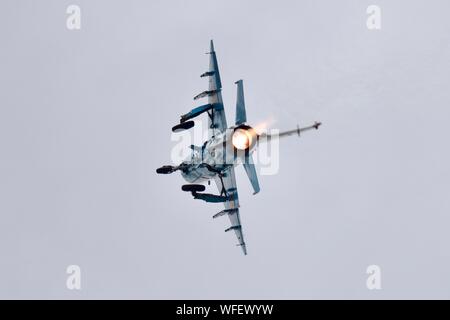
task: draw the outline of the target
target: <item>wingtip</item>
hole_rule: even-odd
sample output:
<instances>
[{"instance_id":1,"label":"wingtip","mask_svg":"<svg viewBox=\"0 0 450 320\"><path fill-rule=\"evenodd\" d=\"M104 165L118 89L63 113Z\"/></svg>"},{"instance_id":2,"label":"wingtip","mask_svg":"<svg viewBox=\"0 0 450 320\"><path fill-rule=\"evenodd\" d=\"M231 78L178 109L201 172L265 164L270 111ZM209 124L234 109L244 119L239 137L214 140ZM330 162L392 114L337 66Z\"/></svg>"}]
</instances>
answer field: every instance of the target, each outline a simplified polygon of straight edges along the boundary
<instances>
[{"instance_id":1,"label":"wingtip","mask_svg":"<svg viewBox=\"0 0 450 320\"><path fill-rule=\"evenodd\" d=\"M237 246L240 246L242 250L244 255L248 255L247 254L246 244L244 243L241 244Z\"/></svg>"},{"instance_id":2,"label":"wingtip","mask_svg":"<svg viewBox=\"0 0 450 320\"><path fill-rule=\"evenodd\" d=\"M210 41L210 52L214 52L214 43L212 38Z\"/></svg>"}]
</instances>

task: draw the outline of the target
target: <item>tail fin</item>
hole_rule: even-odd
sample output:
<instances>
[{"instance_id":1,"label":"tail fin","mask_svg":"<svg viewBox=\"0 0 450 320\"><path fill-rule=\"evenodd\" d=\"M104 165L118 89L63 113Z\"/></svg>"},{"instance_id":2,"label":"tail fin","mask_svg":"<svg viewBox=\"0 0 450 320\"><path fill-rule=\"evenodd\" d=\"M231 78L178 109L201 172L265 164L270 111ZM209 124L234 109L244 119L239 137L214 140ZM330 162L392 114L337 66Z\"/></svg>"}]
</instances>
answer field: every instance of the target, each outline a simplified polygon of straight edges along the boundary
<instances>
[{"instance_id":1,"label":"tail fin","mask_svg":"<svg viewBox=\"0 0 450 320\"><path fill-rule=\"evenodd\" d=\"M239 125L247 122L244 94L243 84L243 80L239 80L236 82L237 86L237 95L236 110L236 114L235 125ZM255 194L259 192L260 190L258 179L254 163L251 155L247 155L245 160L244 167L248 177L252 185Z\"/></svg>"},{"instance_id":2,"label":"tail fin","mask_svg":"<svg viewBox=\"0 0 450 320\"><path fill-rule=\"evenodd\" d=\"M247 120L246 115L245 102L244 98L243 79L238 81L234 83L237 84L237 92L236 113L236 117L235 124L238 125L245 123Z\"/></svg>"},{"instance_id":3,"label":"tail fin","mask_svg":"<svg viewBox=\"0 0 450 320\"><path fill-rule=\"evenodd\" d=\"M254 192L253 194L257 194L260 190L259 182L258 179L254 163L251 155L249 155L246 160L246 161L243 165L247 174L248 177L252 185Z\"/></svg>"}]
</instances>

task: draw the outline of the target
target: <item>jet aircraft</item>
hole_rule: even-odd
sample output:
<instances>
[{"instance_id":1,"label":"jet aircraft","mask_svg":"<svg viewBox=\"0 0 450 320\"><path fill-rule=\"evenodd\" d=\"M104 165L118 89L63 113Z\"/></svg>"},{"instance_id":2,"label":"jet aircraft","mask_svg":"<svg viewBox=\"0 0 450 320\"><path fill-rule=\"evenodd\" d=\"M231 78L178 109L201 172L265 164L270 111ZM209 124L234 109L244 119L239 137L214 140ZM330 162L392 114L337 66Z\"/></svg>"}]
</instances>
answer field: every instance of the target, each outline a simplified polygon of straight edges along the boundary
<instances>
[{"instance_id":1,"label":"jet aircraft","mask_svg":"<svg viewBox=\"0 0 450 320\"><path fill-rule=\"evenodd\" d=\"M191 193L194 198L213 203L224 203L224 209L212 217L216 218L227 215L232 225L224 232L234 231L240 247L245 255L247 254L239 211L240 207L236 182L234 167L242 163L253 188L254 194L260 191L259 183L252 155L260 143L274 138L269 134L264 133L258 134L254 128L247 124L247 119L242 79L234 83L237 85L237 96L235 122L233 126L228 127L221 93L222 87L217 58L212 40L211 39L209 53L209 69L200 76L208 79L209 85L207 90L195 96L194 101L203 98L207 98L208 102L193 109L189 112L181 116L179 123L172 128L173 133L191 129L195 124L193 119L206 112L208 119L208 140L201 146L190 145L192 152L188 158L176 166L166 165L161 167L156 170L158 174L169 174L180 170L182 177L189 183L182 186L182 190ZM319 128L321 122L316 122L312 125L307 127L299 128L279 133L275 138L289 136L295 134L299 136L302 132ZM204 183L211 181L215 181L219 194L203 193L206 189Z\"/></svg>"}]
</instances>

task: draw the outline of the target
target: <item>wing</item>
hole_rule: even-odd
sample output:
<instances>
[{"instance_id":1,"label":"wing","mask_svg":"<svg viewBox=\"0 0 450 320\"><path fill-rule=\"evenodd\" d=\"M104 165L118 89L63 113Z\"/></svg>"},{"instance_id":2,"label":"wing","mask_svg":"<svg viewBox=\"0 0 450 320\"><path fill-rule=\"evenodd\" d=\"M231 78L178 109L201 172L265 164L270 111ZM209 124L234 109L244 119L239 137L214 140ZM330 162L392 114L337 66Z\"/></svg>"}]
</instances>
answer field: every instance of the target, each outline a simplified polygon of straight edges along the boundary
<instances>
[{"instance_id":1,"label":"wing","mask_svg":"<svg viewBox=\"0 0 450 320\"><path fill-rule=\"evenodd\" d=\"M231 167L225 171L222 177L216 176L215 181L219 191L222 195L224 193L231 198L225 202L224 201L225 210L214 216L215 217L227 214L229 218L232 226L225 230L226 232L230 231L234 231L238 240L238 244L242 249L244 254L247 255L246 245L244 239L240 218L239 209L239 203L234 167Z\"/></svg>"},{"instance_id":2,"label":"wing","mask_svg":"<svg viewBox=\"0 0 450 320\"><path fill-rule=\"evenodd\" d=\"M202 77L209 77L209 86L208 90L202 93L195 98L199 98L208 96L208 103L214 107L208 112L209 116L209 137L213 136L217 133L224 132L227 128L227 123L223 103L221 92L222 85L220 76L216 54L214 50L214 45L212 39L210 45L210 49L209 56L210 54L209 70L202 75Z\"/></svg>"}]
</instances>

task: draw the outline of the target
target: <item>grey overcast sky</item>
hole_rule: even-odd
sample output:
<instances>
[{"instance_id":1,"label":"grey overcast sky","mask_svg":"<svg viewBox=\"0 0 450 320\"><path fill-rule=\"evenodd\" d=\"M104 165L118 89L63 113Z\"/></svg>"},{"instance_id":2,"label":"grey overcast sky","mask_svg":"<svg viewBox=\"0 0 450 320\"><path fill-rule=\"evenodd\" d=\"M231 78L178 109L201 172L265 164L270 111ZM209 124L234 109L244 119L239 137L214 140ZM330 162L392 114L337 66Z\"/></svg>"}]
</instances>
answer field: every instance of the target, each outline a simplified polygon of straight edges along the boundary
<instances>
[{"instance_id":1,"label":"grey overcast sky","mask_svg":"<svg viewBox=\"0 0 450 320\"><path fill-rule=\"evenodd\" d=\"M59 298L63 299L128 298L252 299L347 298L369 299L414 298L450 298L450 168L450 102L450 2L446 0L403 0L203 1L2 0L0 12L0 298ZM222 206L195 201L179 188L184 182L180 175L157 176L154 169L170 162L172 125L195 105L191 97L207 88L205 80L198 77L208 66L208 40L214 39L222 77L224 102L229 119L234 117L235 81L244 78L248 120L253 124L271 117L276 128L287 129L319 120L325 123L319 131L282 141L280 148L280 169L277 175L259 177L262 191L254 197L242 167L237 169L242 221L250 255L243 257L233 235L225 232L229 219L210 219ZM366 8L373 3L381 7L382 30L371 31L366 28ZM66 7L73 3L81 7L81 30L70 31L66 27ZM373 264L381 266L382 290L366 289L366 267ZM66 289L66 267L73 264L81 266L81 291Z\"/></svg>"}]
</instances>

